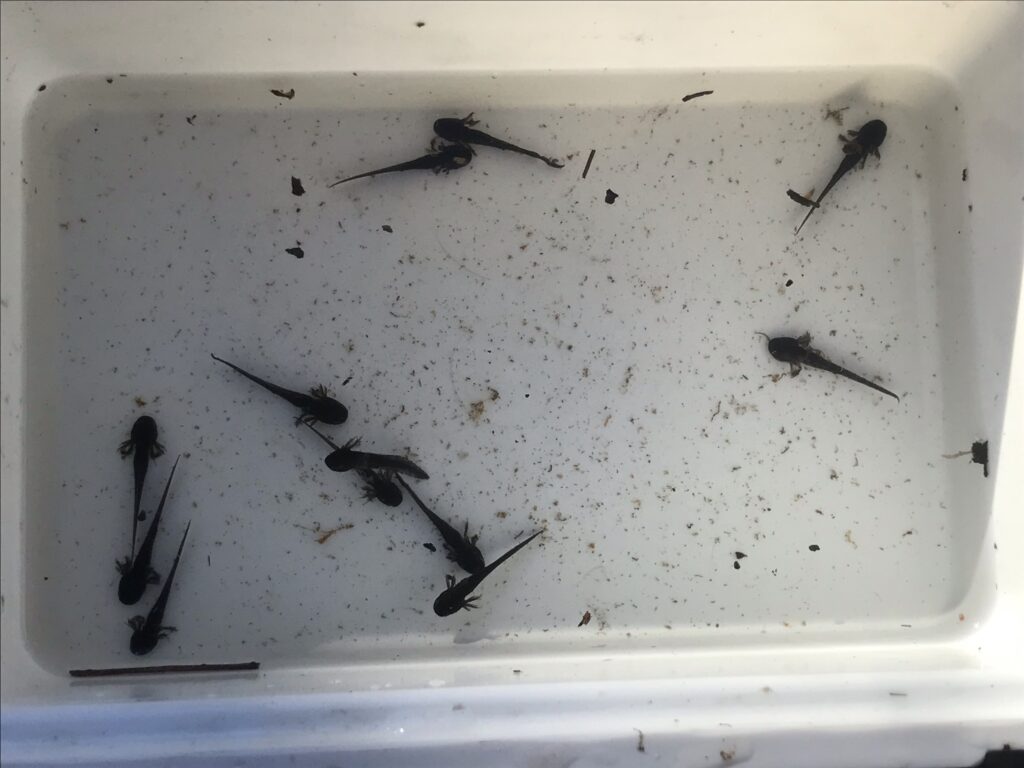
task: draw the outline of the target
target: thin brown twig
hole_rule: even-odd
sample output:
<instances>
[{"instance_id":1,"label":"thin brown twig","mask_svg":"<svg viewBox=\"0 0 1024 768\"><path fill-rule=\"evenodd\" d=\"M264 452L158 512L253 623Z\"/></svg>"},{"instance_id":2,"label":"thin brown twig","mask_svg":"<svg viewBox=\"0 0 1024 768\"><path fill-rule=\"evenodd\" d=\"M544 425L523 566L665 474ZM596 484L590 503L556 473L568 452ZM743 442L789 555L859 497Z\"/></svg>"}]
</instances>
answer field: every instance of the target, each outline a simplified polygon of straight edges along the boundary
<instances>
[{"instance_id":1,"label":"thin brown twig","mask_svg":"<svg viewBox=\"0 0 1024 768\"><path fill-rule=\"evenodd\" d=\"M87 669L77 669L69 670L69 676L79 678L89 678L123 676L157 674L226 672L241 671L254 671L260 669L260 663L255 661L240 663L204 664L170 665L111 668Z\"/></svg>"}]
</instances>

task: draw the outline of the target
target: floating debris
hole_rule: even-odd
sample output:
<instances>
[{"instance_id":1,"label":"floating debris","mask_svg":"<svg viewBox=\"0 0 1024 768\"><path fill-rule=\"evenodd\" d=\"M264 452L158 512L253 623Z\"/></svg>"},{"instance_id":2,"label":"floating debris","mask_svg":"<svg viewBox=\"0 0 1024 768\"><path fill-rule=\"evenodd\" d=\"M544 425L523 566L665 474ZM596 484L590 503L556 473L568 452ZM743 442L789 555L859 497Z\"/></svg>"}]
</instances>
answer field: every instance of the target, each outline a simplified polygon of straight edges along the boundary
<instances>
[{"instance_id":1,"label":"floating debris","mask_svg":"<svg viewBox=\"0 0 1024 768\"><path fill-rule=\"evenodd\" d=\"M976 463L983 466L983 475L987 478L989 474L988 441L976 441L972 445L970 450L957 452L952 454L942 454L943 458L950 459L954 459L969 455L972 457L972 463Z\"/></svg>"},{"instance_id":2,"label":"floating debris","mask_svg":"<svg viewBox=\"0 0 1024 768\"><path fill-rule=\"evenodd\" d=\"M693 99L713 94L715 92L712 90L705 90L686 95L682 99L683 102L687 102Z\"/></svg>"},{"instance_id":3,"label":"floating debris","mask_svg":"<svg viewBox=\"0 0 1024 768\"><path fill-rule=\"evenodd\" d=\"M830 119L834 121L837 125L842 126L843 124L843 112L847 111L850 107L846 107L835 109L826 106L825 117L824 119L828 120Z\"/></svg>"},{"instance_id":4,"label":"floating debris","mask_svg":"<svg viewBox=\"0 0 1024 768\"><path fill-rule=\"evenodd\" d=\"M321 545L325 543L338 532L354 528L354 524L350 523L339 524L337 527L329 529L322 528L320 523L316 522L313 527L310 527L298 524L294 524L295 527L309 531L316 536L316 542Z\"/></svg>"},{"instance_id":5,"label":"floating debris","mask_svg":"<svg viewBox=\"0 0 1024 768\"><path fill-rule=\"evenodd\" d=\"M589 171L593 160L596 153L596 149L591 149L584 169L582 174L582 178L585 179Z\"/></svg>"},{"instance_id":6,"label":"floating debris","mask_svg":"<svg viewBox=\"0 0 1024 768\"><path fill-rule=\"evenodd\" d=\"M260 663L255 661L239 663L186 664L110 668L80 669L69 670L69 676L79 678L88 678L159 674L198 673L244 671L255 671L260 669Z\"/></svg>"},{"instance_id":7,"label":"floating debris","mask_svg":"<svg viewBox=\"0 0 1024 768\"><path fill-rule=\"evenodd\" d=\"M984 477L988 478L989 472L988 441L979 441L972 444L971 453L972 451L972 462L982 465Z\"/></svg>"}]
</instances>

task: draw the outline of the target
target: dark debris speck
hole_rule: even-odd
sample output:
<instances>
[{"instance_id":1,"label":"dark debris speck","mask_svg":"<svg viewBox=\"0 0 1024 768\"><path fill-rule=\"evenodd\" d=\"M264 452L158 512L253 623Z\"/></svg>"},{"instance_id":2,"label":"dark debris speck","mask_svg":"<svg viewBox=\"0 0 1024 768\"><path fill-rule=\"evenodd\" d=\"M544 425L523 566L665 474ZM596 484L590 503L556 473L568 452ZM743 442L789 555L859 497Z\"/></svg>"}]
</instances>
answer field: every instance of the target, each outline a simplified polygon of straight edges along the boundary
<instances>
[{"instance_id":1,"label":"dark debris speck","mask_svg":"<svg viewBox=\"0 0 1024 768\"><path fill-rule=\"evenodd\" d=\"M986 479L989 475L988 441L978 441L973 443L971 448L972 456L972 462L983 465L983 473Z\"/></svg>"},{"instance_id":2,"label":"dark debris speck","mask_svg":"<svg viewBox=\"0 0 1024 768\"><path fill-rule=\"evenodd\" d=\"M291 193L295 196L300 196L306 193L303 186L301 180L296 177L292 176L291 179Z\"/></svg>"},{"instance_id":3,"label":"dark debris speck","mask_svg":"<svg viewBox=\"0 0 1024 768\"><path fill-rule=\"evenodd\" d=\"M292 88L287 91L282 90L278 89L270 89L270 92L274 95L278 97L290 100L294 98L296 89Z\"/></svg>"},{"instance_id":4,"label":"dark debris speck","mask_svg":"<svg viewBox=\"0 0 1024 768\"><path fill-rule=\"evenodd\" d=\"M431 543L427 542L423 544L424 548L432 552L436 552L436 546Z\"/></svg>"},{"instance_id":5,"label":"dark debris speck","mask_svg":"<svg viewBox=\"0 0 1024 768\"><path fill-rule=\"evenodd\" d=\"M288 254L292 255L298 259L304 258L304 250L298 245L292 248L285 249Z\"/></svg>"},{"instance_id":6,"label":"dark debris speck","mask_svg":"<svg viewBox=\"0 0 1024 768\"><path fill-rule=\"evenodd\" d=\"M582 178L586 178L596 153L596 149L591 149L582 174Z\"/></svg>"},{"instance_id":7,"label":"dark debris speck","mask_svg":"<svg viewBox=\"0 0 1024 768\"><path fill-rule=\"evenodd\" d=\"M809 550L813 552L816 552L820 550L820 549L819 545L813 544L809 546Z\"/></svg>"},{"instance_id":8,"label":"dark debris speck","mask_svg":"<svg viewBox=\"0 0 1024 768\"><path fill-rule=\"evenodd\" d=\"M686 95L682 99L683 102L687 102L693 99L713 94L715 92L712 90L705 90Z\"/></svg>"},{"instance_id":9,"label":"dark debris speck","mask_svg":"<svg viewBox=\"0 0 1024 768\"><path fill-rule=\"evenodd\" d=\"M389 233L393 233L393 228L389 225L386 224L381 227L383 231Z\"/></svg>"},{"instance_id":10,"label":"dark debris speck","mask_svg":"<svg viewBox=\"0 0 1024 768\"><path fill-rule=\"evenodd\" d=\"M832 119L837 125L842 126L844 121L843 117L843 113L849 109L849 107L845 107L834 109L826 106L825 117L826 120Z\"/></svg>"},{"instance_id":11,"label":"dark debris speck","mask_svg":"<svg viewBox=\"0 0 1024 768\"><path fill-rule=\"evenodd\" d=\"M608 204L613 204L619 195L612 190L607 188L606 192L605 201Z\"/></svg>"}]
</instances>

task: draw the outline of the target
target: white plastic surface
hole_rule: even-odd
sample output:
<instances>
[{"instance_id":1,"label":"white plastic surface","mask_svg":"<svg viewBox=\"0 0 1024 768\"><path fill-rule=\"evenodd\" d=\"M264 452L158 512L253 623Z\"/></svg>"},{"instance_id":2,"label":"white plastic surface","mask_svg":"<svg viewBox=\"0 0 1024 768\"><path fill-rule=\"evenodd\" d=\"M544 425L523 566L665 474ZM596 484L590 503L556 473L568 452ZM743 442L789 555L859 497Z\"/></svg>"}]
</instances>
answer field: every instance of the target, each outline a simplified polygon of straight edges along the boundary
<instances>
[{"instance_id":1,"label":"white plastic surface","mask_svg":"<svg viewBox=\"0 0 1024 768\"><path fill-rule=\"evenodd\" d=\"M267 721L281 754L328 750L373 763L373 749L427 748L438 762L471 758L466 742L530 740L520 759L596 758L607 740L628 745L613 761L637 758L635 728L681 760L680 736L704 729L703 748L740 727L743 756L760 765L800 764L761 734L804 726L828 744L830 728L970 723L979 750L1021 733L1021 540L1021 387L1010 374L1021 270L1021 10L1007 6L799 6L764 16L756 6L492 6L363 6L235 6L149 6L149 12L25 4L4 6L3 402L3 683L5 760L177 758L207 750L267 757L241 728L287 693L298 716ZM488 560L538 526L548 532L483 584L480 610L440 620L429 609L450 566L422 543L440 543L416 508L363 506L355 480L327 472L316 437L292 426L293 411L207 357L212 351L288 387L327 383L352 412L335 439L359 435L378 451L410 450L432 475L416 489L439 513L479 534ZM131 471L114 450L141 411L157 416L169 454L151 467L147 496L155 497L175 453L184 452L157 552L166 561L187 518L194 524L167 618L180 628L146 662L262 661L259 675L68 684L67 669L132 664L112 560L124 554ZM568 161L564 170L487 148L453 175L401 174L325 189L333 179L421 154L434 118L475 112L487 131ZM882 116L890 127L881 155L838 185L798 238L791 233L803 214L782 192L822 186L840 157L827 107L845 106L843 129ZM756 332L795 335L807 330L827 355L897 391L900 403L817 371L784 378ZM239 41L174 57L167 40L224 23ZM144 755L95 732L116 718L153 737ZM951 454L989 438L993 475ZM194 706L136 704L214 698L221 725L212 728ZM887 34L868 38L859 16L885 10ZM88 45L64 41L72 20L95 25ZM135 48L130 30L153 24L163 40ZM117 20L118 59L106 52L104 18ZM950 29L959 34L956 56L933 46ZM245 45L281 34L263 60ZM340 709L362 713L342 729L330 714ZM315 527L348 527L318 545ZM158 732L169 716L186 742ZM289 177L300 177L308 193L292 197ZM706 88L716 93L683 104L681 96ZM563 750L588 740L598 752Z\"/></svg>"}]
</instances>

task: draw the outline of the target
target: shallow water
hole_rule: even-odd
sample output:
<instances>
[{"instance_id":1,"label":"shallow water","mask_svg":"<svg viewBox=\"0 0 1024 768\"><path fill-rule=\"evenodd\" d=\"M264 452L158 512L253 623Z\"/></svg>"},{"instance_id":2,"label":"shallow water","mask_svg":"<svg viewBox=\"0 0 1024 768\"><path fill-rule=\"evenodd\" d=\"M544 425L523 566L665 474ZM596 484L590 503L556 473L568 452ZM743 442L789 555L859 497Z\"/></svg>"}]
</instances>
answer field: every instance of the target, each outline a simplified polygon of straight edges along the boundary
<instances>
[{"instance_id":1,"label":"shallow water","mask_svg":"<svg viewBox=\"0 0 1024 768\"><path fill-rule=\"evenodd\" d=\"M164 573L187 520L193 525L166 619L180 629L151 656L155 663L249 659L292 665L444 655L456 644L563 650L615 645L704 647L749 636L839 633L854 639L936 623L963 596L985 521L980 469L947 459L946 410L971 413L976 396L937 286L959 278L954 244L936 241L934 219L963 215L958 193L960 120L949 92L922 74L878 71L748 77L743 74L420 78L359 76L294 78L295 100L281 100L256 80L72 80L54 84L36 110L30 162L29 419L31 473L27 568L29 644L51 668L128 662L128 617L149 608L155 588L134 611L117 604L114 560L127 552L132 471L115 450L143 411L157 418L169 454L152 464L143 507L153 508L175 455L183 454L157 546L156 567ZM488 561L538 527L547 532L483 583L479 610L440 620L430 608L449 571L438 536L410 501L396 511L362 502L357 478L328 472L318 438L293 424L295 410L208 358L211 352L295 390L323 383L351 410L347 425L326 429L338 443L360 435L367 450L410 453L432 476L415 489L443 517L476 533ZM485 131L566 160L565 170L482 147L469 167L448 176L408 172L325 189L337 178L416 157L429 144L433 118L475 110ZM890 128L881 156L839 183L797 239L792 232L805 213L784 192L822 187L842 156L826 106L846 106L844 130L881 116ZM797 336L808 330L823 354L897 392L902 403L818 371L787 377L756 332ZM682 95L707 88L716 93L683 104ZM292 195L290 177L300 178L307 194ZM321 544L317 530L342 528Z\"/></svg>"}]
</instances>

